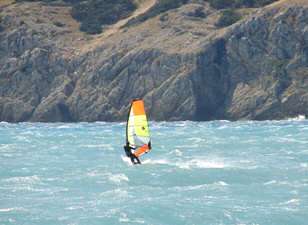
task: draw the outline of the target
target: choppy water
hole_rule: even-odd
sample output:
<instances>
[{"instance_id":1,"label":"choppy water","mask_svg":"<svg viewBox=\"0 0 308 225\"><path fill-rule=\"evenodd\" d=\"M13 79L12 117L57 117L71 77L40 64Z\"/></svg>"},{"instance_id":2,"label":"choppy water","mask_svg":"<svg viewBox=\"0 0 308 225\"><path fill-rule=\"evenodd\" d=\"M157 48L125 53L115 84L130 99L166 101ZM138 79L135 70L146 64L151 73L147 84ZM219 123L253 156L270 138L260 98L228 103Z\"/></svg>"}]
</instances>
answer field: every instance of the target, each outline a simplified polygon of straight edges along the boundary
<instances>
[{"instance_id":1,"label":"choppy water","mask_svg":"<svg viewBox=\"0 0 308 225\"><path fill-rule=\"evenodd\" d=\"M26 123L16 124L0 123L0 224L37 225L78 224L90 225L101 224L164 224L173 225L178 224L197 225L201 224L212 225L238 224L303 225L308 224L308 120L298 121L235 122L222 121L208 122L199 122L150 123L153 151L142 158L143 165L133 166L125 160L123 151L125 123L100 123L56 124Z\"/></svg>"}]
</instances>

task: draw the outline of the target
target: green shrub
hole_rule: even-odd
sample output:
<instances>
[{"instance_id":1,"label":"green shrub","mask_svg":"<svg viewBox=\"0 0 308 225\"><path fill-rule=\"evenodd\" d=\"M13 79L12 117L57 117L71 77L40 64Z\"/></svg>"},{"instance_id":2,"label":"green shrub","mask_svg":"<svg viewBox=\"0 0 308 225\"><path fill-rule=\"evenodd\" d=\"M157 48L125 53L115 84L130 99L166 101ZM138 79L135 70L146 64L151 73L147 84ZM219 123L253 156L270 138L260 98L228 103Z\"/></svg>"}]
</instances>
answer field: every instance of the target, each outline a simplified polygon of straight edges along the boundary
<instances>
[{"instance_id":1,"label":"green shrub","mask_svg":"<svg viewBox=\"0 0 308 225\"><path fill-rule=\"evenodd\" d=\"M234 0L208 0L210 4L213 8L220 9L232 7L234 4Z\"/></svg>"},{"instance_id":2,"label":"green shrub","mask_svg":"<svg viewBox=\"0 0 308 225\"><path fill-rule=\"evenodd\" d=\"M54 25L58 27L65 27L65 24L58 21L56 21L52 23L54 24Z\"/></svg>"},{"instance_id":3,"label":"green shrub","mask_svg":"<svg viewBox=\"0 0 308 225\"><path fill-rule=\"evenodd\" d=\"M112 24L130 15L136 8L132 0L62 0L66 3L72 5L72 9L71 13L74 19L78 20L81 23L80 30L90 34L96 34L102 32L102 26ZM153 7L146 13L137 17L134 20L130 21L128 25L139 23L158 15L171 9L177 8L189 2L189 0L158 0L154 7ZM278 0L202 0L209 2L211 6L217 9L231 9L247 7L260 7L271 3ZM241 18L236 12L231 10L232 11L223 11L220 19L217 25L220 26L227 26L232 24ZM16 0L17 2L28 1L41 1L47 3L57 1L59 0ZM200 17L204 17L204 12L200 11L196 15Z\"/></svg>"},{"instance_id":4,"label":"green shrub","mask_svg":"<svg viewBox=\"0 0 308 225\"><path fill-rule=\"evenodd\" d=\"M234 9L225 9L227 10L223 10L219 19L216 25L219 27L225 27L229 26L233 24L242 18L241 17Z\"/></svg>"},{"instance_id":5,"label":"green shrub","mask_svg":"<svg viewBox=\"0 0 308 225\"><path fill-rule=\"evenodd\" d=\"M278 0L205 0L208 1L213 8L219 9L234 8L253 7L259 7L264 6L268 4L270 4Z\"/></svg>"},{"instance_id":6,"label":"green shrub","mask_svg":"<svg viewBox=\"0 0 308 225\"><path fill-rule=\"evenodd\" d=\"M162 12L175 8L179 7L184 4L187 3L187 0L159 0L157 5L156 8L157 11Z\"/></svg>"},{"instance_id":7,"label":"green shrub","mask_svg":"<svg viewBox=\"0 0 308 225\"><path fill-rule=\"evenodd\" d=\"M95 22L87 21L85 21L81 23L80 27L80 31L90 34L98 34L102 32L102 26L99 24Z\"/></svg>"},{"instance_id":8,"label":"green shrub","mask_svg":"<svg viewBox=\"0 0 308 225\"><path fill-rule=\"evenodd\" d=\"M152 18L156 16L169 10L177 8L184 4L188 2L188 0L158 0L157 2L147 13L143 14L132 20L127 24L128 26L137 24L146 20L150 18Z\"/></svg>"},{"instance_id":9,"label":"green shrub","mask_svg":"<svg viewBox=\"0 0 308 225\"><path fill-rule=\"evenodd\" d=\"M237 8L242 7L254 7L256 3L256 0L235 0L234 2L234 6Z\"/></svg>"},{"instance_id":10,"label":"green shrub","mask_svg":"<svg viewBox=\"0 0 308 225\"><path fill-rule=\"evenodd\" d=\"M136 9L136 6L129 0L86 0L88 1L83 1L73 5L72 12L73 18L81 22L81 30L90 34L97 33L101 32L101 25L109 25L114 23L121 19L126 17L130 15L130 13Z\"/></svg>"},{"instance_id":11,"label":"green shrub","mask_svg":"<svg viewBox=\"0 0 308 225\"><path fill-rule=\"evenodd\" d=\"M2 21L2 17L0 15L0 32L4 31L4 28L2 24L1 25Z\"/></svg>"}]
</instances>

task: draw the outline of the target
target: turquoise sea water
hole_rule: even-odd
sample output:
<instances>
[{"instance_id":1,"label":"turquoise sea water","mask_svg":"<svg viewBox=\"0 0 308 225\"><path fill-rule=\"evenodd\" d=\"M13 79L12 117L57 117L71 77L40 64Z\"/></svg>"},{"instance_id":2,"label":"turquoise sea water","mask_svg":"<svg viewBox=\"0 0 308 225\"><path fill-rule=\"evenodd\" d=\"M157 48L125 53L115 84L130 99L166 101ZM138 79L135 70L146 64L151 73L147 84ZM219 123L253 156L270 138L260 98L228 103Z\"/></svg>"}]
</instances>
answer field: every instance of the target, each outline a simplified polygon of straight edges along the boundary
<instances>
[{"instance_id":1,"label":"turquoise sea water","mask_svg":"<svg viewBox=\"0 0 308 225\"><path fill-rule=\"evenodd\" d=\"M290 121L242 122L215 121L211 122L150 122L153 151L141 158L143 165L131 166L124 156L123 150L125 127L125 123L87 123L65 124L22 123L16 124L0 123L0 224L37 225L49 225L67 224L71 225L122 224L165 224L169 225L184 224L223 225L227 224L250 225L303 225L308 224L308 120Z\"/></svg>"}]
</instances>

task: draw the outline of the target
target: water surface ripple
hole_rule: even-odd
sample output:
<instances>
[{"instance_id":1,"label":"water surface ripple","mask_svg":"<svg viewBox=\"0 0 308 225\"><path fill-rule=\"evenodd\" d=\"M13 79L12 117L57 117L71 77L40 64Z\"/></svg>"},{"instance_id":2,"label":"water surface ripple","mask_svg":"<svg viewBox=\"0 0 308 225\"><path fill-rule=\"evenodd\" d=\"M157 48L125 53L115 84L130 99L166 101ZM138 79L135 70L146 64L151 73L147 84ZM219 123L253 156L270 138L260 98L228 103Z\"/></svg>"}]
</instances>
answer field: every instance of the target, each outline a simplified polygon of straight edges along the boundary
<instances>
[{"instance_id":1,"label":"water surface ripple","mask_svg":"<svg viewBox=\"0 0 308 225\"><path fill-rule=\"evenodd\" d=\"M143 165L133 166L128 163L123 154L125 123L77 123L73 124L57 123L22 123L16 124L0 123L0 224L49 225L142 224L165 225L186 224L228 225L228 224L306 225L308 220L308 120L290 121L240 122L217 121L209 122L150 122L153 151L142 158Z\"/></svg>"}]
</instances>

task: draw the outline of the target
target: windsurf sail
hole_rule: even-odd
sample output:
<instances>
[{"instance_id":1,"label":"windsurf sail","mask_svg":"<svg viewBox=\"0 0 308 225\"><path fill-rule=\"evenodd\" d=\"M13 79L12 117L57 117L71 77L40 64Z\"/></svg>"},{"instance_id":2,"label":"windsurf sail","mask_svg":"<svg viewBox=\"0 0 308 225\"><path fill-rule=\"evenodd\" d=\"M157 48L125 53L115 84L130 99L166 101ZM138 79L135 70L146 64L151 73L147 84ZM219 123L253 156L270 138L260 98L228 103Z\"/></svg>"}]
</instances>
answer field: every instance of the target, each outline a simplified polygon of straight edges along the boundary
<instances>
[{"instance_id":1,"label":"windsurf sail","mask_svg":"<svg viewBox=\"0 0 308 225\"><path fill-rule=\"evenodd\" d=\"M149 130L148 123L145 111L144 104L143 100L141 100L137 99L132 101L128 117L126 131L126 141L129 146L135 149L133 152L134 155L138 157L145 153L149 152L151 149L151 143Z\"/></svg>"}]
</instances>

